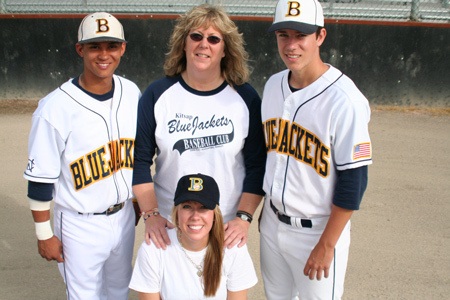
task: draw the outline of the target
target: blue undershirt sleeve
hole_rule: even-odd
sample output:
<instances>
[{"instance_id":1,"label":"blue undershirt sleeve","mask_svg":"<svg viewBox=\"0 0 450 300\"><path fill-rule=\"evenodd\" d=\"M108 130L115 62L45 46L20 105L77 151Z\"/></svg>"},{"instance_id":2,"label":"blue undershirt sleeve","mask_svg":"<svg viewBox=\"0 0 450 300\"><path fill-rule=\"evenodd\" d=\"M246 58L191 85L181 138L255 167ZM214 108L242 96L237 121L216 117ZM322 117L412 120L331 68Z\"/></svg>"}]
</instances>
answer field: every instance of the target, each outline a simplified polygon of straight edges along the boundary
<instances>
[{"instance_id":1,"label":"blue undershirt sleeve","mask_svg":"<svg viewBox=\"0 0 450 300\"><path fill-rule=\"evenodd\" d=\"M367 186L368 178L368 166L363 166L357 168L338 171L338 178L334 196L333 200L333 204L337 206L345 209L354 210L358 210Z\"/></svg>"},{"instance_id":2,"label":"blue undershirt sleeve","mask_svg":"<svg viewBox=\"0 0 450 300\"><path fill-rule=\"evenodd\" d=\"M30 181L28 181L28 192L27 196L32 199L34 200L41 201L51 201L53 198L52 194L53 194L54 183L42 183Z\"/></svg>"}]
</instances>

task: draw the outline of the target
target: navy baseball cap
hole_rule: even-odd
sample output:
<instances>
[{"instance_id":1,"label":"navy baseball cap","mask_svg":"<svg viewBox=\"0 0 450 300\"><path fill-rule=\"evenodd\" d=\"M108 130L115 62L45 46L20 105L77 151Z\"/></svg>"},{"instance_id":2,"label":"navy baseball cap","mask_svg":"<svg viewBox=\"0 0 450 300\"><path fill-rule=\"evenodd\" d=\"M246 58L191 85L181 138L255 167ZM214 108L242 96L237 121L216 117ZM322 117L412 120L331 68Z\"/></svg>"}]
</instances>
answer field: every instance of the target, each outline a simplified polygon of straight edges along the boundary
<instances>
[{"instance_id":1,"label":"navy baseball cap","mask_svg":"<svg viewBox=\"0 0 450 300\"><path fill-rule=\"evenodd\" d=\"M174 202L175 206L181 203L188 201L194 201L198 202L202 204L208 209L213 210L219 203L220 194L218 186L215 180L210 176L198 173L199 174L184 175L178 182L174 198Z\"/></svg>"},{"instance_id":2,"label":"navy baseball cap","mask_svg":"<svg viewBox=\"0 0 450 300\"><path fill-rule=\"evenodd\" d=\"M290 29L298 31L305 34L311 34L317 31L318 27L324 27L324 18L322 6L317 0L295 0L291 1L281 0L277 4L273 24L269 27L268 32L285 29Z\"/></svg>"}]
</instances>

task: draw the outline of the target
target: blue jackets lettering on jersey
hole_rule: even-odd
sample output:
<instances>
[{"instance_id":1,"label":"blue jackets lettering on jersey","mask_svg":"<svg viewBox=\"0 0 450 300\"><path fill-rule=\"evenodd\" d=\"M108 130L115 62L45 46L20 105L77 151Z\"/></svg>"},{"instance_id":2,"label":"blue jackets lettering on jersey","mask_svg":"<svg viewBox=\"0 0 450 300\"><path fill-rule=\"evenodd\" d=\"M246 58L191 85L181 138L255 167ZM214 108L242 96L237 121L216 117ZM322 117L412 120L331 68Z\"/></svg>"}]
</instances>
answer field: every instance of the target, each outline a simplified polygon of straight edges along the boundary
<instances>
[{"instance_id":1,"label":"blue jackets lettering on jersey","mask_svg":"<svg viewBox=\"0 0 450 300\"><path fill-rule=\"evenodd\" d=\"M70 164L73 180L75 190L79 190L96 182L104 179L123 168L133 169L133 159L132 154L134 150L134 139L126 138L128 139L122 138L119 140L109 142L107 146L102 147L82 156Z\"/></svg>"},{"instance_id":2,"label":"blue jackets lettering on jersey","mask_svg":"<svg viewBox=\"0 0 450 300\"><path fill-rule=\"evenodd\" d=\"M131 184L134 159L134 149L135 127L137 116L137 108L140 91L134 83L124 78L114 75L114 93L111 101L104 102L96 100L73 84L72 79L65 83L41 100L32 118L32 128L30 133L28 166L24 174L25 179L33 182L54 184L53 196L55 203L71 210L84 213L103 212L110 206L132 198Z\"/></svg>"},{"instance_id":3,"label":"blue jackets lettering on jersey","mask_svg":"<svg viewBox=\"0 0 450 300\"><path fill-rule=\"evenodd\" d=\"M265 129L267 134L266 143L267 152L273 151L290 156L297 160L302 162L314 168L319 175L326 177L329 173L329 164L330 148L323 144L317 136L303 128L297 123L281 119L273 119L265 121Z\"/></svg>"},{"instance_id":4,"label":"blue jackets lettering on jersey","mask_svg":"<svg viewBox=\"0 0 450 300\"><path fill-rule=\"evenodd\" d=\"M339 172L344 170L362 167L371 164L371 143L368 130L368 125L370 118L370 109L368 101L349 78L331 65L329 70L313 83L303 89L293 92L289 88L288 80L289 70L285 70L273 75L266 83L262 106L262 115L266 140L267 155L266 174L264 182L264 190L277 208L287 215L310 218L329 216ZM360 207L358 203L352 207ZM300 179L304 184L299 184Z\"/></svg>"},{"instance_id":5,"label":"blue jackets lettering on jersey","mask_svg":"<svg viewBox=\"0 0 450 300\"><path fill-rule=\"evenodd\" d=\"M261 101L256 91L248 84L232 87L225 82L215 90L205 92L192 89L183 80L181 76L163 78L151 84L144 93L139 104L137 131L135 145L135 163L133 179L133 185L150 182L154 182L160 211L163 216L168 218L173 204L173 196L178 179L189 173L203 173L213 177L218 183L221 194L221 208L225 222L234 219L240 195L245 192L263 195L262 185L264 173L265 157L264 138L261 126ZM153 177L149 171L155 157L156 171Z\"/></svg>"}]
</instances>

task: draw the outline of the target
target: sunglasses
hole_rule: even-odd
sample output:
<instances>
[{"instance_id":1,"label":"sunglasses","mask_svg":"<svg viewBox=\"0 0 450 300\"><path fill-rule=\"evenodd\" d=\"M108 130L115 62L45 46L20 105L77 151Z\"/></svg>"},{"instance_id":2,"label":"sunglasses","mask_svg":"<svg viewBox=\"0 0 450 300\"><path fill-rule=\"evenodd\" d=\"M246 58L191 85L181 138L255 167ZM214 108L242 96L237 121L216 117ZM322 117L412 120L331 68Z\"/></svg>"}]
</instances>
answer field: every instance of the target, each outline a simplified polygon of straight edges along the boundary
<instances>
[{"instance_id":1,"label":"sunglasses","mask_svg":"<svg viewBox=\"0 0 450 300\"><path fill-rule=\"evenodd\" d=\"M209 44L210 44L214 45L219 43L222 39L216 36L208 36L206 38ZM196 42L199 42L203 40L204 36L198 33L191 33L189 36L191 39L192 40Z\"/></svg>"}]
</instances>

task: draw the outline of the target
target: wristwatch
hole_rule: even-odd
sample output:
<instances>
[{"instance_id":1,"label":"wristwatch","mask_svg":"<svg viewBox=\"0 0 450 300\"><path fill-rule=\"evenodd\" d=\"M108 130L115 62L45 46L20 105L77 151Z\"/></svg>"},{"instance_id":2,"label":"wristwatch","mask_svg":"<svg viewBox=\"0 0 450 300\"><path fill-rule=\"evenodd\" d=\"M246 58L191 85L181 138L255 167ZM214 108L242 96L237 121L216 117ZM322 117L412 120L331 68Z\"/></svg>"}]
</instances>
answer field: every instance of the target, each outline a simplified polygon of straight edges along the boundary
<instances>
[{"instance_id":1,"label":"wristwatch","mask_svg":"<svg viewBox=\"0 0 450 300\"><path fill-rule=\"evenodd\" d=\"M237 217L245 221L249 221L247 222L251 223L253 218L252 215L246 212L242 211L238 211L236 214Z\"/></svg>"}]
</instances>

